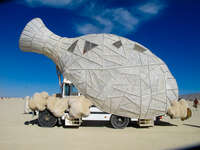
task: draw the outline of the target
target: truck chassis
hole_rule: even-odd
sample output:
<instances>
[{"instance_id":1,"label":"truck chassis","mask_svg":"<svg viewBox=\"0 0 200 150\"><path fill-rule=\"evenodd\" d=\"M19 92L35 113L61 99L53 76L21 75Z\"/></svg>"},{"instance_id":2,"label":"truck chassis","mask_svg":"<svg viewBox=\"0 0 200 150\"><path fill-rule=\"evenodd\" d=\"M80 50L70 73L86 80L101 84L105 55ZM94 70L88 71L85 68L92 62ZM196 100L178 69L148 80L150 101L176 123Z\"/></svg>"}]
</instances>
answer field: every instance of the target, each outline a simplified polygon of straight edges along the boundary
<instances>
[{"instance_id":1,"label":"truck chassis","mask_svg":"<svg viewBox=\"0 0 200 150\"><path fill-rule=\"evenodd\" d=\"M62 117L58 118L56 117L49 111L47 109L43 111L40 111L38 117L38 122L39 126L44 127L54 127L57 123L58 125L62 125L65 127L77 127L81 126L82 122L85 121L109 121L113 128L118 129L122 129L128 126L128 124L132 121L136 121L140 127L149 127L154 126L154 122L155 120L157 121L161 119L162 117L163 116L159 116L155 118L149 119L143 119L129 118L121 116L116 116L118 115L111 114L104 112L103 112L96 107L94 106L90 108L90 110L91 114L87 117L79 118L78 119L72 118L70 117L68 112L65 113Z\"/></svg>"}]
</instances>

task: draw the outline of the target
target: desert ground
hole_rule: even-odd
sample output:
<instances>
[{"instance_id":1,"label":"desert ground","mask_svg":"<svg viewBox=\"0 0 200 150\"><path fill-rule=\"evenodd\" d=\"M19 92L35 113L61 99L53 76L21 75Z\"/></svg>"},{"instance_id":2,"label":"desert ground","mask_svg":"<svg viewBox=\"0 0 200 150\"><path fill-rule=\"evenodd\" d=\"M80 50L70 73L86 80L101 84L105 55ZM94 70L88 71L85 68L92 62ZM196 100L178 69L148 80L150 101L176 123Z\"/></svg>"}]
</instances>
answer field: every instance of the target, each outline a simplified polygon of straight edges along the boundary
<instances>
[{"instance_id":1,"label":"desert ground","mask_svg":"<svg viewBox=\"0 0 200 150\"><path fill-rule=\"evenodd\" d=\"M50 149L48 150L55 149L91 150L89 149L96 150L101 149L99 150L109 149L120 150L124 149L125 150L133 149L140 150L144 149L153 150L174 149L193 146L194 145L200 145L200 109L196 110L192 107L193 114L192 118L185 121L177 120L172 120L168 117L164 117L161 122L153 127L145 128L138 128L136 124L132 124L128 127L124 129L114 129L109 127L108 123L97 122L95 123L86 123L79 128L65 128L61 127L47 128L41 128L36 124L30 125L32 124L26 125L27 121L32 121L34 124L34 120L38 117L34 117L30 114L24 114L24 99L12 99L0 100L0 149L5 150L15 149L16 150L28 149L31 150L35 149L39 150Z\"/></svg>"}]
</instances>

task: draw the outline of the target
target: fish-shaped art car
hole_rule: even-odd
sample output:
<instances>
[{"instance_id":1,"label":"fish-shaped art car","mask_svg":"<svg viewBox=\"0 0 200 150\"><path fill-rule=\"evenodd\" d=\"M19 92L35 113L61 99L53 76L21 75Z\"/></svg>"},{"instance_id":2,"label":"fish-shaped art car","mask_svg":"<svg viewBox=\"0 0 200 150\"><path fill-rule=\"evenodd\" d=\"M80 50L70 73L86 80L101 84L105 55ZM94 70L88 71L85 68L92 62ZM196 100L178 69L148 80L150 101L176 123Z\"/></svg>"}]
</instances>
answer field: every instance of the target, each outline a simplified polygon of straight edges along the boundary
<instances>
[{"instance_id":1,"label":"fish-shaped art car","mask_svg":"<svg viewBox=\"0 0 200 150\"><path fill-rule=\"evenodd\" d=\"M20 49L26 52L34 52L42 54L50 58L57 65L63 76L65 78L71 81L78 89L81 93L91 100L92 103L100 109L105 112L121 116L129 117L148 118L165 114L172 101L178 101L178 89L176 81L172 75L164 62L145 47L138 43L123 37L111 34L90 34L74 38L59 37L47 29L41 19L35 18L26 25L22 33L19 41Z\"/></svg>"}]
</instances>

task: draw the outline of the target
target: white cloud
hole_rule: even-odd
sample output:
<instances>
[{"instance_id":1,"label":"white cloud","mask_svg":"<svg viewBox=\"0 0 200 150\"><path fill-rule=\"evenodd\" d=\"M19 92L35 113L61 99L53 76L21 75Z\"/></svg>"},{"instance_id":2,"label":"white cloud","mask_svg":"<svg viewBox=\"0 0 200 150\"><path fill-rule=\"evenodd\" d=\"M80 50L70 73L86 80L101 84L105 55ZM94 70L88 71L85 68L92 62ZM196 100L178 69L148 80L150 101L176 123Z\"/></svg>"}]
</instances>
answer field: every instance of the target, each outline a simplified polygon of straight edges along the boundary
<instances>
[{"instance_id":1,"label":"white cloud","mask_svg":"<svg viewBox=\"0 0 200 150\"><path fill-rule=\"evenodd\" d=\"M91 1L87 0L23 0L24 2L30 6L35 7L39 6L60 7L64 8L69 9L74 13L75 13L81 17L84 17L87 21L82 22L74 23L75 28L76 26L77 33L83 34L94 33L110 33L110 32L118 34L125 34L136 31L136 30L141 23L146 21L150 19L156 15L160 13L160 12L164 7L164 3L160 1L156 0L151 0L140 2L133 6L131 6L120 8L108 8L103 4L105 3L99 3L99 1L95 0Z\"/></svg>"},{"instance_id":2,"label":"white cloud","mask_svg":"<svg viewBox=\"0 0 200 150\"><path fill-rule=\"evenodd\" d=\"M101 25L103 26L102 32L103 32L107 33L112 31L113 26L113 22L112 24L111 20L109 20L100 16L96 16L98 17L95 17L96 21Z\"/></svg>"},{"instance_id":3,"label":"white cloud","mask_svg":"<svg viewBox=\"0 0 200 150\"><path fill-rule=\"evenodd\" d=\"M85 24L83 25L77 25L76 28L79 33L84 34L95 33L99 33L100 31L100 29L94 25L92 24Z\"/></svg>"},{"instance_id":4,"label":"white cloud","mask_svg":"<svg viewBox=\"0 0 200 150\"><path fill-rule=\"evenodd\" d=\"M88 23L81 25L75 27L77 27L77 31L82 34L91 33L109 33L111 32L120 33L120 34L124 32L125 34L135 29L136 25L139 23L138 19L134 16L127 10L123 8L119 8L115 9L107 9L97 15L92 16L90 17L94 20L94 24L86 24Z\"/></svg>"},{"instance_id":5,"label":"white cloud","mask_svg":"<svg viewBox=\"0 0 200 150\"><path fill-rule=\"evenodd\" d=\"M159 13L160 10L163 9L164 5L163 3L154 2L151 2L147 3L143 5L142 5L137 9L140 10L142 12L149 14L154 15L158 13Z\"/></svg>"},{"instance_id":6,"label":"white cloud","mask_svg":"<svg viewBox=\"0 0 200 150\"><path fill-rule=\"evenodd\" d=\"M115 21L119 24L120 24L124 27L129 31L134 30L134 28L139 22L139 20L129 12L129 11L122 8L118 8L118 9L113 10L113 17L114 21Z\"/></svg>"},{"instance_id":7,"label":"white cloud","mask_svg":"<svg viewBox=\"0 0 200 150\"><path fill-rule=\"evenodd\" d=\"M69 8L68 6L72 7L72 8L77 5L78 5L84 1L82 0L24 0L24 2L28 5L32 7L43 6L57 7L60 8L68 7Z\"/></svg>"},{"instance_id":8,"label":"white cloud","mask_svg":"<svg viewBox=\"0 0 200 150\"><path fill-rule=\"evenodd\" d=\"M97 10L94 6L84 12L84 16L89 17L87 18L93 19L94 22L89 25L93 26L93 30L87 30L87 33L101 33L103 32L108 33L112 32L113 33L121 34L125 34L136 31L136 30L140 24L141 23L147 21L156 15L160 13L160 11L164 8L164 4L159 2L155 0L152 0L139 5L134 6L127 8L113 8ZM85 32L79 32L82 31L81 28L85 28L84 22L82 26L81 25L77 26L77 31L81 34L85 34ZM94 14L88 13L86 12L94 12Z\"/></svg>"}]
</instances>

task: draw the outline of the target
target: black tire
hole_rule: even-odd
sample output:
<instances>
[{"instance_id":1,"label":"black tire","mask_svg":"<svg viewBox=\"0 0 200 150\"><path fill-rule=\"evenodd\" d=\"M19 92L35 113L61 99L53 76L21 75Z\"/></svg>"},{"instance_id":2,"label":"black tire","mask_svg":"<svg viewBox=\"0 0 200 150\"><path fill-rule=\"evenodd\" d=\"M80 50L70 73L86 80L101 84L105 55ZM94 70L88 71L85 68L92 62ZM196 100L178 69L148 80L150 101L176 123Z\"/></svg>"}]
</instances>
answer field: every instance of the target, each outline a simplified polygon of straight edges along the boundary
<instances>
[{"instance_id":1,"label":"black tire","mask_svg":"<svg viewBox=\"0 0 200 150\"><path fill-rule=\"evenodd\" d=\"M113 115L111 115L110 122L113 127L113 128L118 129L122 129L128 126L128 125L130 121L130 119L126 117L119 116Z\"/></svg>"},{"instance_id":2,"label":"black tire","mask_svg":"<svg viewBox=\"0 0 200 150\"><path fill-rule=\"evenodd\" d=\"M57 117L54 116L49 110L45 109L44 111L40 111L39 113L38 122L39 126L44 127L54 127L56 125L57 121Z\"/></svg>"}]
</instances>

